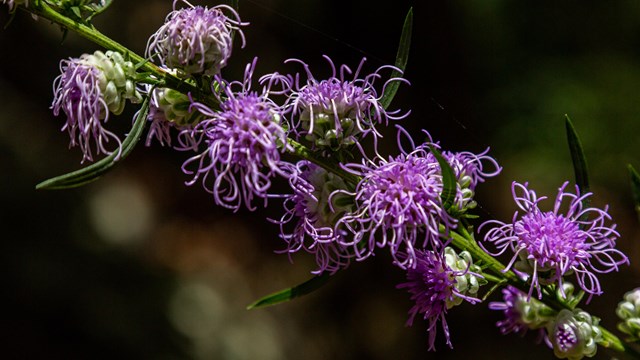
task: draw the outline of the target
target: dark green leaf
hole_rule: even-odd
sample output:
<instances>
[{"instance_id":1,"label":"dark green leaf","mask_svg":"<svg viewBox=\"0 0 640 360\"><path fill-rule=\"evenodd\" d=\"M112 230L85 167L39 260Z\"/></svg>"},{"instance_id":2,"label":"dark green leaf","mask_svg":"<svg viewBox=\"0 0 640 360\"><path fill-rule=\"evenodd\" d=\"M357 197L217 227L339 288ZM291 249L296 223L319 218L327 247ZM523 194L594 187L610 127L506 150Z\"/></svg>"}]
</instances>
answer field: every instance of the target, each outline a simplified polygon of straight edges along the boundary
<instances>
[{"instance_id":1,"label":"dark green leaf","mask_svg":"<svg viewBox=\"0 0 640 360\"><path fill-rule=\"evenodd\" d=\"M82 19L82 15L79 7L75 6L73 6L70 8L73 14L77 16L78 20L80 20Z\"/></svg>"},{"instance_id":2,"label":"dark green leaf","mask_svg":"<svg viewBox=\"0 0 640 360\"><path fill-rule=\"evenodd\" d=\"M570 152L573 163L576 183L579 187L582 193L588 192L590 187L589 184L587 163L580 140L568 115L565 115L566 119L565 125L566 125L567 138Z\"/></svg>"},{"instance_id":3,"label":"dark green leaf","mask_svg":"<svg viewBox=\"0 0 640 360\"><path fill-rule=\"evenodd\" d=\"M44 181L36 185L36 189L48 189L46 190L73 188L81 186L96 180L102 175L111 169L117 162L122 160L131 153L141 136L146 123L149 110L149 99L147 96L136 118L131 130L122 143L122 147L120 157L116 159L118 153L116 152L91 165L76 171Z\"/></svg>"},{"instance_id":4,"label":"dark green leaf","mask_svg":"<svg viewBox=\"0 0 640 360\"><path fill-rule=\"evenodd\" d=\"M316 276L294 287L285 289L266 296L247 306L247 310L275 305L284 302L289 301L293 299L310 293L316 290L325 284L331 276L325 273L324 274Z\"/></svg>"},{"instance_id":5,"label":"dark green leaf","mask_svg":"<svg viewBox=\"0 0 640 360\"><path fill-rule=\"evenodd\" d=\"M566 121L565 123L566 127L567 138L573 164L575 176L575 181L579 188L582 194L589 192L590 187L589 184L587 163L580 140L568 115L565 115ZM590 203L590 198L586 198L583 202L583 207L588 207Z\"/></svg>"},{"instance_id":6,"label":"dark green leaf","mask_svg":"<svg viewBox=\"0 0 640 360\"><path fill-rule=\"evenodd\" d=\"M413 11L411 7L406 16L401 35L395 63L395 66L404 72L405 71L408 59L411 41L413 17ZM387 109L395 96L400 85L400 81L393 81L387 85L383 94L380 102L383 108ZM396 70L391 73L391 78L401 77L403 74Z\"/></svg>"},{"instance_id":7,"label":"dark green leaf","mask_svg":"<svg viewBox=\"0 0 640 360\"><path fill-rule=\"evenodd\" d=\"M629 164L628 167L630 178L632 194L636 212L640 221L640 176L637 171L633 167L633 166Z\"/></svg>"},{"instance_id":8,"label":"dark green leaf","mask_svg":"<svg viewBox=\"0 0 640 360\"><path fill-rule=\"evenodd\" d=\"M433 153L437 160L440 166L442 175L443 188L442 192L441 197L444 207L448 210L452 206L455 199L457 188L457 183L454 171L453 170L450 165L438 150L434 147L430 147L431 152Z\"/></svg>"}]
</instances>

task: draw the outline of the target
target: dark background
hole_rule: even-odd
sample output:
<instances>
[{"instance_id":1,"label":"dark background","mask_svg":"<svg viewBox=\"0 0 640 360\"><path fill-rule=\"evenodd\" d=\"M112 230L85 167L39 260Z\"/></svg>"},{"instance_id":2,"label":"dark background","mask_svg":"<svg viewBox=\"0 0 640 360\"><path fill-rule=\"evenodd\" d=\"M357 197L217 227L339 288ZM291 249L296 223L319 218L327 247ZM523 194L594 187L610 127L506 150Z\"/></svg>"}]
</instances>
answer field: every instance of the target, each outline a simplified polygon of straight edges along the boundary
<instances>
[{"instance_id":1,"label":"dark background","mask_svg":"<svg viewBox=\"0 0 640 360\"><path fill-rule=\"evenodd\" d=\"M59 28L20 11L8 28L0 32L0 217L1 221L0 278L4 286L0 356L4 358L305 359L370 359L553 358L552 351L534 343L534 337L501 336L494 324L502 316L483 305L455 307L447 317L455 350L447 349L439 332L436 353L428 353L426 322L417 320L412 328L404 327L410 305L409 296L394 286L403 280L403 273L392 266L384 252L337 275L326 287L311 295L277 307L247 312L246 305L264 294L306 280L314 260L300 253L292 266L286 256L272 253L282 247L276 230L264 217L279 217L280 205L273 201L265 211L232 213L218 207L200 186L186 187L180 167L186 155L158 146L139 146L129 158L100 180L82 188L62 191L36 191L33 186L42 180L81 167L78 148L68 150L68 134L60 132L64 119L51 116L52 81L58 75L58 60L98 49L73 33L62 43ZM606 293L586 306L611 329L615 328L614 307L625 292L638 286L639 226L631 200L625 165L629 163L640 169L640 124L638 112L640 69L640 2L590 2L438 1L396 1L381 7L370 1L326 1L260 0L240 2L242 19L251 23L245 30L247 47L236 50L224 76L239 77L246 63L258 55L257 74L291 70L283 65L285 58L296 57L310 63L315 74L329 73L322 54L355 68L362 56L367 56L366 71L393 63L403 18L411 5L415 6L414 36L406 77L413 85L402 88L392 107L413 111L403 124L414 133L425 127L446 149L480 151L491 145L492 153L504 167L503 174L478 187L481 217L509 220L514 209L509 187L512 180L527 181L540 193L553 196L556 188L574 176L564 134L564 113L570 114L583 142L590 167L595 205L609 205L622 237L618 246L632 258L632 267L600 277ZM107 12L95 19L96 28L141 54L148 39L171 9L171 1L116 1ZM130 107L121 117L113 117L108 126L124 135L136 108ZM10 19L5 5L0 7L0 24ZM394 136L385 138L393 155Z\"/></svg>"}]
</instances>

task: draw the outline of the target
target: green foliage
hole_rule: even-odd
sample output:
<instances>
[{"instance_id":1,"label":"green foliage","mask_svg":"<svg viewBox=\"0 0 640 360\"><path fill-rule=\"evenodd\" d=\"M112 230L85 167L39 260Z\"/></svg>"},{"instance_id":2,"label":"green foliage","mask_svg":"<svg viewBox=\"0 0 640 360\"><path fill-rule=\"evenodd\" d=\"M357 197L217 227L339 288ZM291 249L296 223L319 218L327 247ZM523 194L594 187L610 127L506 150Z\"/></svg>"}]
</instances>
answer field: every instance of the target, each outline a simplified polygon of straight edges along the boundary
<instances>
[{"instance_id":1,"label":"green foliage","mask_svg":"<svg viewBox=\"0 0 640 360\"><path fill-rule=\"evenodd\" d=\"M394 65L401 70L404 71L407 64L411 41L411 37L413 22L413 9L410 8L405 18L405 19L401 35L395 63ZM384 92L380 102L386 110L395 96L400 85L398 81L389 83ZM403 75L400 71L394 70L391 75L391 78L400 77Z\"/></svg>"},{"instance_id":2,"label":"green foliage","mask_svg":"<svg viewBox=\"0 0 640 360\"><path fill-rule=\"evenodd\" d=\"M457 183L454 171L453 170L447 161L438 150L433 147L430 147L431 152L433 153L437 160L440 166L442 175L443 188L441 196L442 201L445 209L449 210L452 206L455 199L457 188Z\"/></svg>"},{"instance_id":3,"label":"green foliage","mask_svg":"<svg viewBox=\"0 0 640 360\"><path fill-rule=\"evenodd\" d=\"M637 212L639 221L640 221L640 176L637 171L633 167L630 163L628 166L629 175L630 177L631 189L634 203L636 212Z\"/></svg>"},{"instance_id":4,"label":"green foliage","mask_svg":"<svg viewBox=\"0 0 640 360\"><path fill-rule=\"evenodd\" d=\"M144 101L131 130L122 143L122 147L120 152L114 152L103 159L91 165L76 171L46 180L36 185L36 189L41 189L54 190L78 187L97 180L100 176L112 169L116 164L130 154L141 137L144 127L147 121L147 117L149 110L149 96Z\"/></svg>"},{"instance_id":5,"label":"green foliage","mask_svg":"<svg viewBox=\"0 0 640 360\"><path fill-rule=\"evenodd\" d=\"M247 306L247 309L252 309L275 305L284 302L289 301L295 298L311 293L326 284L330 277L326 272L322 274L314 277L296 286L278 291L262 298Z\"/></svg>"}]
</instances>

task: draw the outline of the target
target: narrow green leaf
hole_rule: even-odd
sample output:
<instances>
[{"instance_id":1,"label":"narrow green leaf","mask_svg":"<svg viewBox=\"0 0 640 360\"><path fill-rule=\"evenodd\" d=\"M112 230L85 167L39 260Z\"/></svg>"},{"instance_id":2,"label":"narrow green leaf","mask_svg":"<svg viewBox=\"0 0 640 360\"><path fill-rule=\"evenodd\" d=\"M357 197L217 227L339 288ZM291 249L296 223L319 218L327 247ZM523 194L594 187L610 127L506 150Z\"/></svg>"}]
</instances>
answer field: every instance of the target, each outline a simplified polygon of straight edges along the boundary
<instances>
[{"instance_id":1,"label":"narrow green leaf","mask_svg":"<svg viewBox=\"0 0 640 360\"><path fill-rule=\"evenodd\" d=\"M440 166L442 175L443 188L441 198L445 208L448 210L452 206L455 199L457 188L457 183L454 171L453 170L450 165L438 150L434 147L430 147L431 152L433 153L437 160Z\"/></svg>"},{"instance_id":2,"label":"narrow green leaf","mask_svg":"<svg viewBox=\"0 0 640 360\"><path fill-rule=\"evenodd\" d=\"M628 167L630 178L631 187L632 195L636 211L638 215L638 219L640 220L640 176L637 171L633 167L633 166L629 164Z\"/></svg>"},{"instance_id":3,"label":"narrow green leaf","mask_svg":"<svg viewBox=\"0 0 640 360\"><path fill-rule=\"evenodd\" d=\"M405 70L407 65L411 41L413 17L413 11L411 7L406 15L400 39L395 64L396 67L403 71ZM380 102L383 108L387 109L395 96L400 85L400 81L393 81L386 86ZM401 77L402 73L396 70L391 73L391 78Z\"/></svg>"},{"instance_id":4,"label":"narrow green leaf","mask_svg":"<svg viewBox=\"0 0 640 360\"><path fill-rule=\"evenodd\" d=\"M79 20L82 20L82 15L79 7L75 6L73 6L70 8L73 14L76 15Z\"/></svg>"},{"instance_id":5,"label":"narrow green leaf","mask_svg":"<svg viewBox=\"0 0 640 360\"><path fill-rule=\"evenodd\" d=\"M118 154L115 152L95 163L86 167L70 173L46 180L36 185L36 189L45 189L50 190L71 188L81 186L96 180L102 175L108 171L120 161L127 157L131 152L137 143L141 136L146 123L149 110L149 97L147 97L143 103L141 108L136 118L131 130L122 143L122 148L120 158L116 159Z\"/></svg>"},{"instance_id":6,"label":"narrow green leaf","mask_svg":"<svg viewBox=\"0 0 640 360\"><path fill-rule=\"evenodd\" d=\"M588 175L588 169L586 160L580 140L568 115L564 115L566 119L565 123L568 143L574 169L575 177L575 181L579 188L582 194L589 192L590 189ZM583 207L586 208L590 205L590 198L583 199ZM582 220L586 220L586 213Z\"/></svg>"},{"instance_id":7,"label":"narrow green leaf","mask_svg":"<svg viewBox=\"0 0 640 360\"><path fill-rule=\"evenodd\" d=\"M590 188L589 184L587 163L580 140L574 127L568 115L565 115L566 120L565 124L566 126L567 138L570 152L573 163L576 183L579 187L582 193L588 192Z\"/></svg>"},{"instance_id":8,"label":"narrow green leaf","mask_svg":"<svg viewBox=\"0 0 640 360\"><path fill-rule=\"evenodd\" d=\"M247 306L247 310L275 305L284 302L289 301L293 299L310 293L316 290L325 284L331 276L325 272L324 274L316 276L294 287L285 289L271 294L264 297Z\"/></svg>"}]
</instances>

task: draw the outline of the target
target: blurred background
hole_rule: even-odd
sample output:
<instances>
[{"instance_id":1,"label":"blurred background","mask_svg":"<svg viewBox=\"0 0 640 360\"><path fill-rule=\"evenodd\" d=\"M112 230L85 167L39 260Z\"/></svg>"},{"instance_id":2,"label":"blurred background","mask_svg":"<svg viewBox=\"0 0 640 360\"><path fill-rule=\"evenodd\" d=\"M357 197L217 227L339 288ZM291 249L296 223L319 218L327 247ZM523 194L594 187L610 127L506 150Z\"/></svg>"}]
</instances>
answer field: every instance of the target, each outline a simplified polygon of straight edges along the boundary
<instances>
[{"instance_id":1,"label":"blurred background","mask_svg":"<svg viewBox=\"0 0 640 360\"><path fill-rule=\"evenodd\" d=\"M6 29L0 31L0 219L2 223L0 262L3 297L0 358L95 359L369 359L554 358L550 349L535 343L535 337L501 336L494 324L502 315L483 306L460 305L447 315L454 351L447 349L440 332L435 353L428 352L427 323L417 320L412 328L405 327L410 296L394 287L405 278L384 253L336 275L324 288L298 300L271 308L247 311L245 306L264 294L307 280L314 260L300 253L293 262L273 251L284 248L276 227L264 217L280 217L281 206L275 201L262 211L233 213L217 207L201 186L186 187L180 167L186 155L158 146L139 146L127 160L98 181L76 190L36 191L33 187L40 181L81 167L79 149L68 150L68 134L59 131L65 119L51 116L52 82L59 72L59 60L98 49L71 32L63 43L60 29L44 20L37 21L20 11ZM490 145L492 154L504 167L503 174L478 187L481 218L509 219L514 209L510 195L511 181L528 181L538 193L552 195L563 182L574 178L564 132L564 114L570 115L582 139L589 163L595 206L609 205L622 237L618 246L632 258L632 267L600 277L606 293L586 306L610 328L615 328L614 308L624 293L639 284L640 228L631 199L625 166L630 163L640 170L640 125L638 107L640 78L640 2L518 2L498 0L482 1L396 1L385 6L375 6L369 1L240 0L241 17L252 24L245 29L247 47L236 48L230 65L223 70L226 78L239 78L247 61L259 56L257 74L291 71L282 62L291 56L307 61L317 76L330 72L321 54L355 68L362 57L367 57L366 72L394 61L402 23L409 7L416 6L413 40L406 77L413 85L402 87L392 107L413 111L403 123L415 134L424 127L447 149L480 152ZM103 32L139 53L171 8L171 0L117 1L93 23ZM136 108L131 107L121 116L112 118L108 127L124 135ZM0 7L0 25L11 20L5 5ZM387 137L389 154L395 154L393 135ZM193 0L194 4L213 6L218 3ZM602 350L596 358L607 358Z\"/></svg>"}]
</instances>

